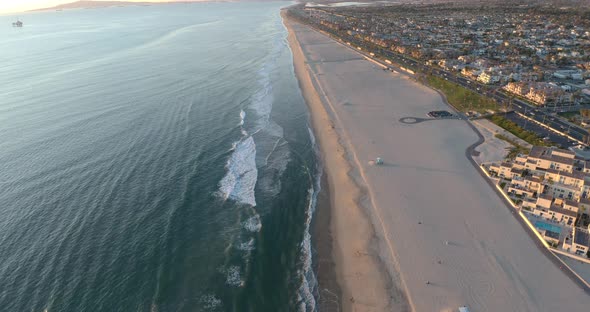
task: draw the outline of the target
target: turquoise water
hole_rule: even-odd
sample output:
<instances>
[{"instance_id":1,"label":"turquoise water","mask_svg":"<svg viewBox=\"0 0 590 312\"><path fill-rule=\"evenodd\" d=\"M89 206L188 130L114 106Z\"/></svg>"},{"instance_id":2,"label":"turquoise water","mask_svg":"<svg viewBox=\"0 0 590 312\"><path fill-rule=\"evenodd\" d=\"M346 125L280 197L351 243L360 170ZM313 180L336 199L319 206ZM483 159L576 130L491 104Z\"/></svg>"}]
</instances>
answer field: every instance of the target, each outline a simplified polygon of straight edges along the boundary
<instances>
[{"instance_id":1,"label":"turquoise water","mask_svg":"<svg viewBox=\"0 0 590 312\"><path fill-rule=\"evenodd\" d=\"M24 29L11 28L14 17L0 16L0 93L0 311L314 311L315 284L311 264L308 228L319 186L313 141L308 125L308 115L293 74L292 58L278 9L285 3L202 3L130 7L23 14Z\"/></svg>"},{"instance_id":2,"label":"turquoise water","mask_svg":"<svg viewBox=\"0 0 590 312\"><path fill-rule=\"evenodd\" d=\"M561 228L558 226L541 221L536 221L535 223L535 227L540 229L550 231L556 233L561 233Z\"/></svg>"}]
</instances>

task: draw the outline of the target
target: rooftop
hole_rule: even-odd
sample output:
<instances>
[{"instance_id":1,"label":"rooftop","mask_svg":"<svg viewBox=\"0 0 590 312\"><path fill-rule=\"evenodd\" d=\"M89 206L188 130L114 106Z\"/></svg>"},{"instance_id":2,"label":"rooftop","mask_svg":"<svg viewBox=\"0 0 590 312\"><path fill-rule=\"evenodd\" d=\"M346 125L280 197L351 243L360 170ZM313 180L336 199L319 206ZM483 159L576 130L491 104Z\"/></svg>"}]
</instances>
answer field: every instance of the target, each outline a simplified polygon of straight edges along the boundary
<instances>
[{"instance_id":1,"label":"rooftop","mask_svg":"<svg viewBox=\"0 0 590 312\"><path fill-rule=\"evenodd\" d=\"M549 153L550 149L546 147L538 146L533 146L529 154L529 157L540 158L540 157Z\"/></svg>"},{"instance_id":2,"label":"rooftop","mask_svg":"<svg viewBox=\"0 0 590 312\"><path fill-rule=\"evenodd\" d=\"M570 210L565 209L555 205L551 205L549 209L551 211L572 217L577 217L577 213L574 212Z\"/></svg>"},{"instance_id":3,"label":"rooftop","mask_svg":"<svg viewBox=\"0 0 590 312\"><path fill-rule=\"evenodd\" d=\"M585 246L589 246L590 236L590 234L586 231L580 228L575 227L574 239L574 243Z\"/></svg>"},{"instance_id":4,"label":"rooftop","mask_svg":"<svg viewBox=\"0 0 590 312\"><path fill-rule=\"evenodd\" d=\"M553 199L554 198L549 195L545 194L541 194L540 193L539 198L552 201Z\"/></svg>"},{"instance_id":5,"label":"rooftop","mask_svg":"<svg viewBox=\"0 0 590 312\"><path fill-rule=\"evenodd\" d=\"M552 231L546 230L544 235L547 237L552 238L558 240L559 240L560 236L560 234Z\"/></svg>"},{"instance_id":6,"label":"rooftop","mask_svg":"<svg viewBox=\"0 0 590 312\"><path fill-rule=\"evenodd\" d=\"M530 157L553 161L553 162L557 162L563 164L570 165L574 165L574 159L554 154L554 152L557 153L565 154L569 155L570 154L574 155L574 153L568 150L564 150L562 149L556 150L546 147L538 146L534 146L529 154Z\"/></svg>"},{"instance_id":7,"label":"rooftop","mask_svg":"<svg viewBox=\"0 0 590 312\"><path fill-rule=\"evenodd\" d=\"M570 172L553 169L552 170L551 168L543 170L549 173L557 174L562 176L584 180L587 174L583 172L577 171Z\"/></svg>"},{"instance_id":8,"label":"rooftop","mask_svg":"<svg viewBox=\"0 0 590 312\"><path fill-rule=\"evenodd\" d=\"M565 202L566 205L574 207L578 207L578 202L566 199Z\"/></svg>"},{"instance_id":9,"label":"rooftop","mask_svg":"<svg viewBox=\"0 0 590 312\"><path fill-rule=\"evenodd\" d=\"M534 177L528 176L524 178L525 180L533 182L541 183L542 181L542 179L538 177L532 176Z\"/></svg>"},{"instance_id":10,"label":"rooftop","mask_svg":"<svg viewBox=\"0 0 590 312\"><path fill-rule=\"evenodd\" d=\"M540 158L563 164L568 165L572 165L572 167L574 163L574 159L555 155L552 155L548 157L543 156Z\"/></svg>"},{"instance_id":11,"label":"rooftop","mask_svg":"<svg viewBox=\"0 0 590 312\"><path fill-rule=\"evenodd\" d=\"M512 168L511 169L511 173L522 174L524 171L522 169Z\"/></svg>"}]
</instances>

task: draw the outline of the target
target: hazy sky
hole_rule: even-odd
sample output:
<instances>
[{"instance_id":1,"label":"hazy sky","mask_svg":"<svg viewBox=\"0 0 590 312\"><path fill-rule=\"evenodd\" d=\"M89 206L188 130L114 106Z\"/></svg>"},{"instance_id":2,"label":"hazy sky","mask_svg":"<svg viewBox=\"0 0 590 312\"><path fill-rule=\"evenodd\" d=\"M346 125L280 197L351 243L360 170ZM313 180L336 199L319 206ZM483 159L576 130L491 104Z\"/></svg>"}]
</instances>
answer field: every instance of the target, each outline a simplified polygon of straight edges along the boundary
<instances>
[{"instance_id":1,"label":"hazy sky","mask_svg":"<svg viewBox=\"0 0 590 312\"><path fill-rule=\"evenodd\" d=\"M78 0L0 0L0 13L19 12L34 9L49 7L65 3L74 2ZM126 1L130 1L139 2L143 1L156 2L165 2L170 0L123 0ZM103 1L107 0L102 0Z\"/></svg>"}]
</instances>

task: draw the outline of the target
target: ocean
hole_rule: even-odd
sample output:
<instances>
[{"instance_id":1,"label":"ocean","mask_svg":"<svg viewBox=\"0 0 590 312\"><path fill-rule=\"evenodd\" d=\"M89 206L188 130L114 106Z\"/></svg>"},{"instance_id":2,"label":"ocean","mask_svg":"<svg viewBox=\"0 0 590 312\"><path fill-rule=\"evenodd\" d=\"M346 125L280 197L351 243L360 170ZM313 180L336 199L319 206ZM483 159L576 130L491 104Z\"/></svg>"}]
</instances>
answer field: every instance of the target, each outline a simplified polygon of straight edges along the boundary
<instances>
[{"instance_id":1,"label":"ocean","mask_svg":"<svg viewBox=\"0 0 590 312\"><path fill-rule=\"evenodd\" d=\"M284 3L242 3L236 2L117 7L28 13L17 16L25 23L23 28L10 27L16 16L0 16L0 311L315 311L317 287L311 264L310 227L321 174L308 114L293 71L292 58L279 12Z\"/></svg>"}]
</instances>

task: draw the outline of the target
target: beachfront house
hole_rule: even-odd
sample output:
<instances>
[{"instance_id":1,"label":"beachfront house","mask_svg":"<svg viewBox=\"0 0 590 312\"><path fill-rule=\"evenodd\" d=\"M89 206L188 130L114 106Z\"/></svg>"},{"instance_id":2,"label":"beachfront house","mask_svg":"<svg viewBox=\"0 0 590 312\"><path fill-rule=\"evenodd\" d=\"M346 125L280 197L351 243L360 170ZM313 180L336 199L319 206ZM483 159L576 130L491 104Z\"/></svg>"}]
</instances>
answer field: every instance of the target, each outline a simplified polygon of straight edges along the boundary
<instances>
[{"instance_id":1,"label":"beachfront house","mask_svg":"<svg viewBox=\"0 0 590 312\"><path fill-rule=\"evenodd\" d=\"M519 176L515 176L512 180L508 188L508 192L517 195L528 197L533 197L542 192L543 186L541 178L533 176L527 176L523 177Z\"/></svg>"},{"instance_id":2,"label":"beachfront house","mask_svg":"<svg viewBox=\"0 0 590 312\"><path fill-rule=\"evenodd\" d=\"M532 214L553 222L559 222L566 225L573 226L575 223L577 216L577 205L575 210L572 206L566 206L565 201L561 199L552 197L547 195L540 195L537 199L536 203L532 205L527 201L527 208Z\"/></svg>"},{"instance_id":3,"label":"beachfront house","mask_svg":"<svg viewBox=\"0 0 590 312\"><path fill-rule=\"evenodd\" d=\"M563 249L567 251L575 254L581 256L587 256L590 249L590 224L587 229L582 228L578 227L575 227L572 233L572 236L565 239L563 245Z\"/></svg>"},{"instance_id":4,"label":"beachfront house","mask_svg":"<svg viewBox=\"0 0 590 312\"><path fill-rule=\"evenodd\" d=\"M522 208L539 217L555 222L559 222L573 227L579 214L590 211L590 162L577 158L574 152L568 150L535 146L528 155L519 155L513 160L500 163L493 163L487 166L488 171L500 178L499 183L507 185L504 189Z\"/></svg>"},{"instance_id":5,"label":"beachfront house","mask_svg":"<svg viewBox=\"0 0 590 312\"><path fill-rule=\"evenodd\" d=\"M534 146L531 150L527 158L527 159L536 164L536 170L541 170L554 169L560 171L572 172L574 164L575 157L575 153L571 151L563 149L558 149L538 146Z\"/></svg>"}]
</instances>

